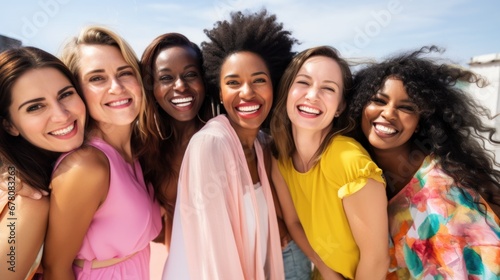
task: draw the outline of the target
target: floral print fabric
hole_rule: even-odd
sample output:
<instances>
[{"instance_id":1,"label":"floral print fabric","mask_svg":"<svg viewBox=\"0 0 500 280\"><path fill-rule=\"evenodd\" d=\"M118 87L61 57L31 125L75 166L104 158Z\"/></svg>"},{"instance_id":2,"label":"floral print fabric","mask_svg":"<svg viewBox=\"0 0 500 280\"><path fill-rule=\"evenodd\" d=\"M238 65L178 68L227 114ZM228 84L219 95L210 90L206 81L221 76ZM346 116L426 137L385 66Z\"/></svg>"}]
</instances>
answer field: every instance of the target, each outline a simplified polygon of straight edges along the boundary
<instances>
[{"instance_id":1,"label":"floral print fabric","mask_svg":"<svg viewBox=\"0 0 500 280\"><path fill-rule=\"evenodd\" d=\"M407 186L400 191L395 197L390 200L388 208L391 243L390 253L391 257L391 265L387 279L500 279L500 221L481 197L481 205L474 203L472 199L478 195L473 192L461 189L455 185L454 181L441 170L435 159L430 156L425 159L422 166Z\"/></svg>"}]
</instances>

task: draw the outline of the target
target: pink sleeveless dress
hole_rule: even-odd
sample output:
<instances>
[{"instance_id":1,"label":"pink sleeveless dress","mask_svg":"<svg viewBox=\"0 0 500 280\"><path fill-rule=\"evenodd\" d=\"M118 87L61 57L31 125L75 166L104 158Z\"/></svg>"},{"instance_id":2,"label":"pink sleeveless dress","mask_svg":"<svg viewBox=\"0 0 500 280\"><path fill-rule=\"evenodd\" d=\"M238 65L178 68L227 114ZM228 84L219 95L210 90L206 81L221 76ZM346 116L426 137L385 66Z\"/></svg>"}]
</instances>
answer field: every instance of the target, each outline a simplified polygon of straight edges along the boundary
<instances>
[{"instance_id":1,"label":"pink sleeveless dress","mask_svg":"<svg viewBox=\"0 0 500 280\"><path fill-rule=\"evenodd\" d=\"M108 194L105 201L96 212L85 236L80 250L75 258L85 260L83 268L73 265L76 279L149 279L149 269L150 253L149 242L157 236L162 228L159 204L154 200L151 186L146 189L140 164L137 160L132 165L126 162L116 150L101 139L93 138L88 144L100 150L107 156L110 166L110 184ZM91 260L107 260L115 258L121 258L131 256L123 261L107 267L91 269ZM56 164L56 168L67 154L59 158Z\"/></svg>"}]
</instances>

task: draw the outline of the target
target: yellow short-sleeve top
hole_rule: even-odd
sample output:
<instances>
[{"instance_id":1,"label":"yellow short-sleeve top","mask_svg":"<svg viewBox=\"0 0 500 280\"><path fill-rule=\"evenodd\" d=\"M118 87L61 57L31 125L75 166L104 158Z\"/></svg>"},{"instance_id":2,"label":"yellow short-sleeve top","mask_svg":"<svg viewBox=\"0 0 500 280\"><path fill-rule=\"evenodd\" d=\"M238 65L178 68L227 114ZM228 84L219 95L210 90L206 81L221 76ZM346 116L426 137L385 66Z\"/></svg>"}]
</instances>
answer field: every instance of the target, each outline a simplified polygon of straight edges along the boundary
<instances>
[{"instance_id":1,"label":"yellow short-sleeve top","mask_svg":"<svg viewBox=\"0 0 500 280\"><path fill-rule=\"evenodd\" d=\"M358 142L351 138L343 136L336 136L321 156L319 163L303 174L299 172L294 168L291 158L279 162L279 169L287 184L299 218L305 231L308 240L315 251L328 266L349 279L354 278L357 265L359 261L359 250L354 240L342 203L342 199L356 192L365 186L369 177L385 184L382 174L382 170L372 161L368 153Z\"/></svg>"}]
</instances>

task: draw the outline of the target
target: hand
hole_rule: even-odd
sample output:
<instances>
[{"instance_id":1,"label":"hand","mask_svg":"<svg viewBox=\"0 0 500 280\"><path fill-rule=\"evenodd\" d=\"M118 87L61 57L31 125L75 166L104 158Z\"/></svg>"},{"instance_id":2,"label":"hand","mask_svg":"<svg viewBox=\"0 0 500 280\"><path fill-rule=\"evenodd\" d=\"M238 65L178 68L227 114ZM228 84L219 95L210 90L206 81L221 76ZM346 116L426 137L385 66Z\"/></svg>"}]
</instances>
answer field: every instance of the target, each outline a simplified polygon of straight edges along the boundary
<instances>
[{"instance_id":1,"label":"hand","mask_svg":"<svg viewBox=\"0 0 500 280\"><path fill-rule=\"evenodd\" d=\"M25 183L22 182L15 167L9 164L4 164L4 162L0 162L0 191L6 192L10 191L8 182L15 182L14 187L14 192L18 195L25 197L28 197L34 199L39 199L43 196L47 196L49 193L43 190L38 190Z\"/></svg>"},{"instance_id":2,"label":"hand","mask_svg":"<svg viewBox=\"0 0 500 280\"><path fill-rule=\"evenodd\" d=\"M320 266L322 267L317 267L321 275L324 280L345 280L345 278L339 273L338 273L327 266L325 265Z\"/></svg>"}]
</instances>

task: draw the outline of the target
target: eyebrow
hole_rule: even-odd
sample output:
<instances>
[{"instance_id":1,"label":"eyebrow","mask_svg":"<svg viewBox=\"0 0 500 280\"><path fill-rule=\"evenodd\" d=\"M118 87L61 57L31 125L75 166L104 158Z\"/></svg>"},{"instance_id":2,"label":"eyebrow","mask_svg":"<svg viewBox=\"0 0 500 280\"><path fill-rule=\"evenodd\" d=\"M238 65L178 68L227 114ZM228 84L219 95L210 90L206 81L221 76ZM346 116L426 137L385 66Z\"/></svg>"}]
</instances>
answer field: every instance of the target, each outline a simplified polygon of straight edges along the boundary
<instances>
[{"instance_id":1,"label":"eyebrow","mask_svg":"<svg viewBox=\"0 0 500 280\"><path fill-rule=\"evenodd\" d=\"M390 99L389 95L381 91L377 91L379 92L375 93L381 95L387 99ZM412 100L408 99L403 99L405 100L401 100L401 102L410 103L415 103Z\"/></svg>"},{"instance_id":2,"label":"eyebrow","mask_svg":"<svg viewBox=\"0 0 500 280\"><path fill-rule=\"evenodd\" d=\"M323 82L332 83L336 85L336 86L340 88L340 86L337 82L330 80L323 80ZM312 77L306 74L297 74L296 77L303 76L309 79L312 79Z\"/></svg>"},{"instance_id":3,"label":"eyebrow","mask_svg":"<svg viewBox=\"0 0 500 280\"><path fill-rule=\"evenodd\" d=\"M158 69L158 72L165 72L172 71L171 68L166 67ZM198 68L196 64L188 64L190 65L186 65L183 70L185 70L192 67L197 68Z\"/></svg>"},{"instance_id":4,"label":"eyebrow","mask_svg":"<svg viewBox=\"0 0 500 280\"><path fill-rule=\"evenodd\" d=\"M260 71L258 72L253 73L251 74L252 78L254 76L262 75L269 76L266 72ZM240 76L237 74L229 74L225 76L224 79L229 78L236 78Z\"/></svg>"},{"instance_id":5,"label":"eyebrow","mask_svg":"<svg viewBox=\"0 0 500 280\"><path fill-rule=\"evenodd\" d=\"M96 70L92 70L84 74L86 75L83 76L87 76L94 73L102 73L106 71L103 69L94 69ZM120 71L127 68L132 68L132 66L128 65L123 65L125 66L121 66L117 68L117 71Z\"/></svg>"},{"instance_id":6,"label":"eyebrow","mask_svg":"<svg viewBox=\"0 0 500 280\"><path fill-rule=\"evenodd\" d=\"M46 99L43 97L41 98L37 98L30 100L27 101L21 104L18 108L19 111L23 106L24 106L30 103L41 102L39 101L43 101ZM57 95L59 95L66 91L66 90L70 88L74 88L74 86L72 85L68 85L57 92Z\"/></svg>"}]
</instances>

